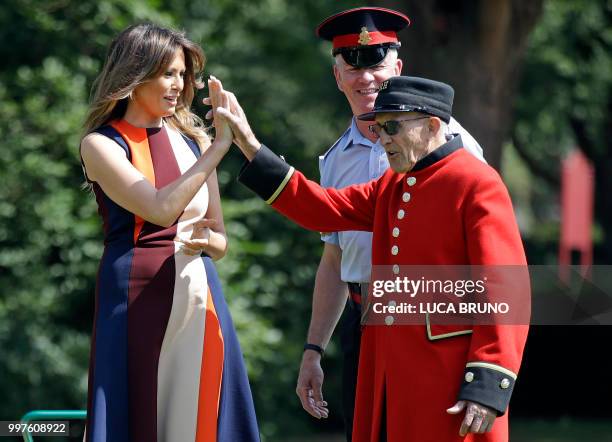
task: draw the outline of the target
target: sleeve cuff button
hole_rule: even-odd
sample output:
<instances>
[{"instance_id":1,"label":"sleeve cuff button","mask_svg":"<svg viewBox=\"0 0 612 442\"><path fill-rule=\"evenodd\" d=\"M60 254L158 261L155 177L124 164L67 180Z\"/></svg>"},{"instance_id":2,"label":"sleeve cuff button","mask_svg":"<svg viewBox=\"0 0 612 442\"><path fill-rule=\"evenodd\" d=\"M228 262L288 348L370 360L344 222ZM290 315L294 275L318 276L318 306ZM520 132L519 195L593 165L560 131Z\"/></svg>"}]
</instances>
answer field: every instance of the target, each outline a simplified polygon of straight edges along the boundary
<instances>
[{"instance_id":1,"label":"sleeve cuff button","mask_svg":"<svg viewBox=\"0 0 612 442\"><path fill-rule=\"evenodd\" d=\"M465 381L469 383L473 381L474 379L474 373L472 372L467 372L465 375Z\"/></svg>"},{"instance_id":2,"label":"sleeve cuff button","mask_svg":"<svg viewBox=\"0 0 612 442\"><path fill-rule=\"evenodd\" d=\"M505 378L500 382L500 386L502 389L506 389L510 387L510 383L509 379Z\"/></svg>"}]
</instances>

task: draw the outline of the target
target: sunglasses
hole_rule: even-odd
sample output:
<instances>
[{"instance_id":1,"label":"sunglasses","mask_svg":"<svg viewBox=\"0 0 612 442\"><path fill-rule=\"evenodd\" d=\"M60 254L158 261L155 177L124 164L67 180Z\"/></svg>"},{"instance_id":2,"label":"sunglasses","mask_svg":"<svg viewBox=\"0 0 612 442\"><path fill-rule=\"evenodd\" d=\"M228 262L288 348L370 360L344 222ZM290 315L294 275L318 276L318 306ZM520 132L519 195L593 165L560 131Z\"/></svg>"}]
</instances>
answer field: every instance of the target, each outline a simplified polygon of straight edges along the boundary
<instances>
[{"instance_id":1,"label":"sunglasses","mask_svg":"<svg viewBox=\"0 0 612 442\"><path fill-rule=\"evenodd\" d=\"M398 120L389 120L382 124L376 123L368 126L370 132L380 137L381 130L385 131L387 135L392 136L397 135L400 129L401 123L410 121L414 121L427 118L431 118L428 116L419 117L410 119Z\"/></svg>"},{"instance_id":2,"label":"sunglasses","mask_svg":"<svg viewBox=\"0 0 612 442\"><path fill-rule=\"evenodd\" d=\"M347 48L338 48L332 51L333 55L341 54L346 63L354 67L363 68L373 67L381 63L385 58L390 48L399 48L401 44L397 43L398 44L388 44Z\"/></svg>"}]
</instances>

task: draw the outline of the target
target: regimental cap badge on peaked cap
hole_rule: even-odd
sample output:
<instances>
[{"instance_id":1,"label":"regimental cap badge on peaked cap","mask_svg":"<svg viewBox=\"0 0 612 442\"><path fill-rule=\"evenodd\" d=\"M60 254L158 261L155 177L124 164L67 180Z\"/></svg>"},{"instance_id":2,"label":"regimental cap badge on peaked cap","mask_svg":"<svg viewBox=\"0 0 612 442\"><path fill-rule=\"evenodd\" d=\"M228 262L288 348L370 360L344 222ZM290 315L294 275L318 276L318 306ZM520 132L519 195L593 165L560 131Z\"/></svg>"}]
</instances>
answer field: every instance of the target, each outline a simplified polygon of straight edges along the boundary
<instances>
[{"instance_id":1,"label":"regimental cap badge on peaked cap","mask_svg":"<svg viewBox=\"0 0 612 442\"><path fill-rule=\"evenodd\" d=\"M372 41L372 37L370 37L367 27L363 26L359 35L359 37L358 41L359 45L368 45L369 42Z\"/></svg>"},{"instance_id":2,"label":"regimental cap badge on peaked cap","mask_svg":"<svg viewBox=\"0 0 612 442\"><path fill-rule=\"evenodd\" d=\"M325 19L316 29L316 35L326 40L332 41L334 49L345 47L350 47L400 42L396 34L411 23L409 18L400 12L385 8L371 7L361 7L340 12Z\"/></svg>"},{"instance_id":3,"label":"regimental cap badge on peaked cap","mask_svg":"<svg viewBox=\"0 0 612 442\"><path fill-rule=\"evenodd\" d=\"M448 123L451 117L454 94L453 88L448 84L420 77L397 76L384 81L381 85L372 112L366 113L359 116L359 120L374 120L377 113L398 112L418 112L435 116Z\"/></svg>"}]
</instances>

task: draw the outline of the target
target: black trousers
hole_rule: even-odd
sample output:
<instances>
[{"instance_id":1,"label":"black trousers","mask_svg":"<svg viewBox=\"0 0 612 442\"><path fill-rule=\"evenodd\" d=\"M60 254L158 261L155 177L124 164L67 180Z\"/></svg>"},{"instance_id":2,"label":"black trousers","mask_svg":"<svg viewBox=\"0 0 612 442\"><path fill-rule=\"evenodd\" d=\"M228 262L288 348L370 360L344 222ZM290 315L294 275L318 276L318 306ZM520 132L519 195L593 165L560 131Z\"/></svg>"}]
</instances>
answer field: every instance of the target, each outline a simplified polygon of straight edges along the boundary
<instances>
[{"instance_id":1,"label":"black trousers","mask_svg":"<svg viewBox=\"0 0 612 442\"><path fill-rule=\"evenodd\" d=\"M347 442L352 442L352 430L355 405L356 388L361 336L361 312L359 306L349 300L343 319L341 329L341 348L343 355L342 397L342 402L346 434Z\"/></svg>"}]
</instances>

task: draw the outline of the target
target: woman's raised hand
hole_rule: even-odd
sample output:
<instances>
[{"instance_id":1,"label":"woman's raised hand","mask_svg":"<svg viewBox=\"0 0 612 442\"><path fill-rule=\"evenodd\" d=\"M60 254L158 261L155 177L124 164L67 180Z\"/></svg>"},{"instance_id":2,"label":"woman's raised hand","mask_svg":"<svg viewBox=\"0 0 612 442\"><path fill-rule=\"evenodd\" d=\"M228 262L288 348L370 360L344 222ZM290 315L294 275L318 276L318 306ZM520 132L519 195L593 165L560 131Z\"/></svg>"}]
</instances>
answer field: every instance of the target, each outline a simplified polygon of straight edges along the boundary
<instances>
[{"instance_id":1,"label":"woman's raised hand","mask_svg":"<svg viewBox=\"0 0 612 442\"><path fill-rule=\"evenodd\" d=\"M210 96L206 100L213 108L213 110L221 109L225 109L230 113L230 99L228 95L223 89L222 83L212 75L208 81ZM228 150L232 143L233 137L232 131L226 119L218 117L218 112L213 112L214 117L213 122L216 134L215 137L214 144L223 149Z\"/></svg>"}]
</instances>

